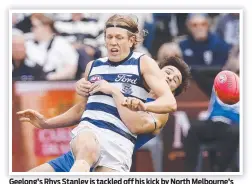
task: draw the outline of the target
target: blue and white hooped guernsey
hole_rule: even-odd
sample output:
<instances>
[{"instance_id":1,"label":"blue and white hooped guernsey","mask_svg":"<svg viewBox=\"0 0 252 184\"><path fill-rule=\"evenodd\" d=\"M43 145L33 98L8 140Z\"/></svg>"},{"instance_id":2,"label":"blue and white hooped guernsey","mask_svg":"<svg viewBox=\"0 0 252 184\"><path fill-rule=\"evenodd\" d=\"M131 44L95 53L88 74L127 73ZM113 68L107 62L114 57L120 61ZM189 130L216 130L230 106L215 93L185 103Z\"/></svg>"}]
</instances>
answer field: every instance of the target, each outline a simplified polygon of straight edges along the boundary
<instances>
[{"instance_id":1,"label":"blue and white hooped guernsey","mask_svg":"<svg viewBox=\"0 0 252 184\"><path fill-rule=\"evenodd\" d=\"M143 101L144 103L147 98L148 92L144 86L143 81L140 70L140 57L144 55L144 54L136 52L131 52L127 58L120 62L116 63L109 61L107 57L98 59L94 61L91 67L88 79L91 83L100 80L105 80L115 87L119 88L122 93L126 96L135 97ZM131 133L127 127L125 126L120 117L114 100L111 95L107 95L103 93L99 92L89 96L85 111L82 116L81 123L89 122L98 127L111 130L130 140L135 145L137 135Z\"/></svg>"}]
</instances>

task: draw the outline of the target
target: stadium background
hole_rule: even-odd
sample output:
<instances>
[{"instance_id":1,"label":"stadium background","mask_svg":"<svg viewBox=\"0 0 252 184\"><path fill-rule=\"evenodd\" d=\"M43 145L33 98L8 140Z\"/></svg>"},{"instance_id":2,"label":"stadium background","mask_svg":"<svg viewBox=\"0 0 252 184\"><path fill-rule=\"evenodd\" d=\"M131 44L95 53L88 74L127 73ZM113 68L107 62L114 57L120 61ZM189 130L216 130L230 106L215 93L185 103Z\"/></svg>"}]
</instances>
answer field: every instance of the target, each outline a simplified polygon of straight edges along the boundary
<instances>
[{"instance_id":1,"label":"stadium background","mask_svg":"<svg viewBox=\"0 0 252 184\"><path fill-rule=\"evenodd\" d=\"M64 153L69 150L70 131L72 127L68 128L45 130L37 129L27 123L20 124L15 114L17 111L29 108L37 110L48 118L63 113L78 101L78 97L75 93L75 81L79 79L85 68L85 64L90 60L107 55L104 46L102 31L106 18L110 15L92 14L45 14L45 16L53 21L57 34L61 36L67 43L73 47L78 57L76 61L72 60L77 69L75 74L70 76L53 81L48 78L41 78L37 72L27 72L27 68L34 71L34 65L40 64L35 57L42 57L32 49L42 49L37 47L34 36L34 26L32 27L30 19L31 14L12 14L12 57L12 72L13 76L12 85L13 92L12 99L12 171L15 172L25 171L56 157ZM237 72L239 69L239 16L231 14L213 14L203 15L209 22L209 30L220 39L223 47L227 45L229 49L223 49L223 57L218 57L216 62L209 59L215 55L216 50L209 46L207 50L202 50L203 59L196 54L193 61L199 61L199 63L194 63L188 59L188 50L186 51L181 43L191 36L186 23L190 20L190 15L182 13L176 14L137 14L138 20L140 27L145 29L148 33L143 43L136 49L151 56L157 61L166 56L175 55L180 55L191 66L193 77L191 81L191 86L187 92L177 98L178 104L178 111L172 114L160 137L147 147L140 150L133 156L133 160L132 171L150 171L183 172L183 161L185 154L183 150L183 140L186 135L191 123L204 118L204 113L207 109L213 81L215 74L224 69L229 69ZM19 54L20 43L24 45L26 54L22 60L22 63L27 66L25 70L17 65L18 62L15 56ZM208 171L207 152L203 153L205 159L203 171ZM151 151L162 153L156 155L161 158L152 157ZM45 52L50 52L53 56L53 47L50 51L47 47ZM19 37L24 37L24 43L20 42ZM197 43L193 43L190 47L197 47ZM61 58L56 53L54 57L58 57L59 63ZM155 166L155 162L162 163L158 166ZM210 50L213 53L209 54L204 53ZM68 68L58 67L64 71ZM65 53L73 51L64 50ZM62 46L62 50L66 48Z\"/></svg>"}]
</instances>

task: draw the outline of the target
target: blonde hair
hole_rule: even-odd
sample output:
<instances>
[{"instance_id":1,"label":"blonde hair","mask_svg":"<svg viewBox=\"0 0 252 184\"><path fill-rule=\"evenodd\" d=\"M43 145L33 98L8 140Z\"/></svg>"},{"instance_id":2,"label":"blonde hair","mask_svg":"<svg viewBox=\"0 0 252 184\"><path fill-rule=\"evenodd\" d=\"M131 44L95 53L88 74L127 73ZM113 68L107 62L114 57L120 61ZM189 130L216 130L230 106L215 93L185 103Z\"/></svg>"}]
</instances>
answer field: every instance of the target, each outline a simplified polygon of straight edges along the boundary
<instances>
[{"instance_id":1,"label":"blonde hair","mask_svg":"<svg viewBox=\"0 0 252 184\"><path fill-rule=\"evenodd\" d=\"M138 26L137 17L132 17L135 15L124 15L116 14L112 16L107 20L107 21L105 25L105 29L104 30L106 36L106 30L107 26L115 27L118 26L118 27L121 26L128 30L127 31L129 37L134 37L135 39L134 43L133 41L133 46L130 48L133 50L135 49L137 44L141 43L143 40L143 38L144 34L140 33L140 31ZM137 20L134 20L135 19Z\"/></svg>"}]
</instances>

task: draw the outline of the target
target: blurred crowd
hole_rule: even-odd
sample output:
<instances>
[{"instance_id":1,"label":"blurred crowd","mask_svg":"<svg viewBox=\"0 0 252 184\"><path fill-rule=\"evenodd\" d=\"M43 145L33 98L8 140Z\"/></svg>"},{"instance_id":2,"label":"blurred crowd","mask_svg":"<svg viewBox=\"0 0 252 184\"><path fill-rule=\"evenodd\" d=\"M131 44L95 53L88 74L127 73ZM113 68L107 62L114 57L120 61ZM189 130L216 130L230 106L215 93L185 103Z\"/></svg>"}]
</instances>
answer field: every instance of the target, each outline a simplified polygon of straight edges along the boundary
<instances>
[{"instance_id":1,"label":"blurred crowd","mask_svg":"<svg viewBox=\"0 0 252 184\"><path fill-rule=\"evenodd\" d=\"M18 13L12 15L12 70L13 80L31 81L32 80L76 80L81 78L87 63L92 60L106 56L106 51L103 32L105 23L108 18L111 14L58 13L44 14L36 13L32 14ZM139 24L140 29L144 30L145 40L137 47L136 51L142 52L147 54L154 58L157 62L162 60L163 58L175 55L182 57L193 69L197 70L200 68L210 68L229 69L238 72L239 68L239 14L188 14L180 13L176 14L162 13L147 14L134 14L135 17ZM193 76L199 75L197 72L193 72Z\"/></svg>"}]
</instances>

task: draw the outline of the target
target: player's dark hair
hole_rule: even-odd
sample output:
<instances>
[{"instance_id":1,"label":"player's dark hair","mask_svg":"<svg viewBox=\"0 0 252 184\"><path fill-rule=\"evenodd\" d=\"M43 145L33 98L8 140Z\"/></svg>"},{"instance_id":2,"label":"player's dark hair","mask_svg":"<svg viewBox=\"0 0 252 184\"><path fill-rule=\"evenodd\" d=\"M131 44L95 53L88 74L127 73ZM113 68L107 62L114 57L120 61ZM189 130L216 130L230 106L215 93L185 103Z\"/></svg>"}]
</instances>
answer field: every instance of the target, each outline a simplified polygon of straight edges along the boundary
<instances>
[{"instance_id":1,"label":"player's dark hair","mask_svg":"<svg viewBox=\"0 0 252 184\"><path fill-rule=\"evenodd\" d=\"M190 68L185 62L184 60L179 57L174 56L176 57L170 57L166 58L158 63L160 68L161 69L166 66L173 66L177 68L180 72L182 76L182 82L179 87L175 90L174 95L177 96L188 89L190 84L191 75Z\"/></svg>"}]
</instances>

